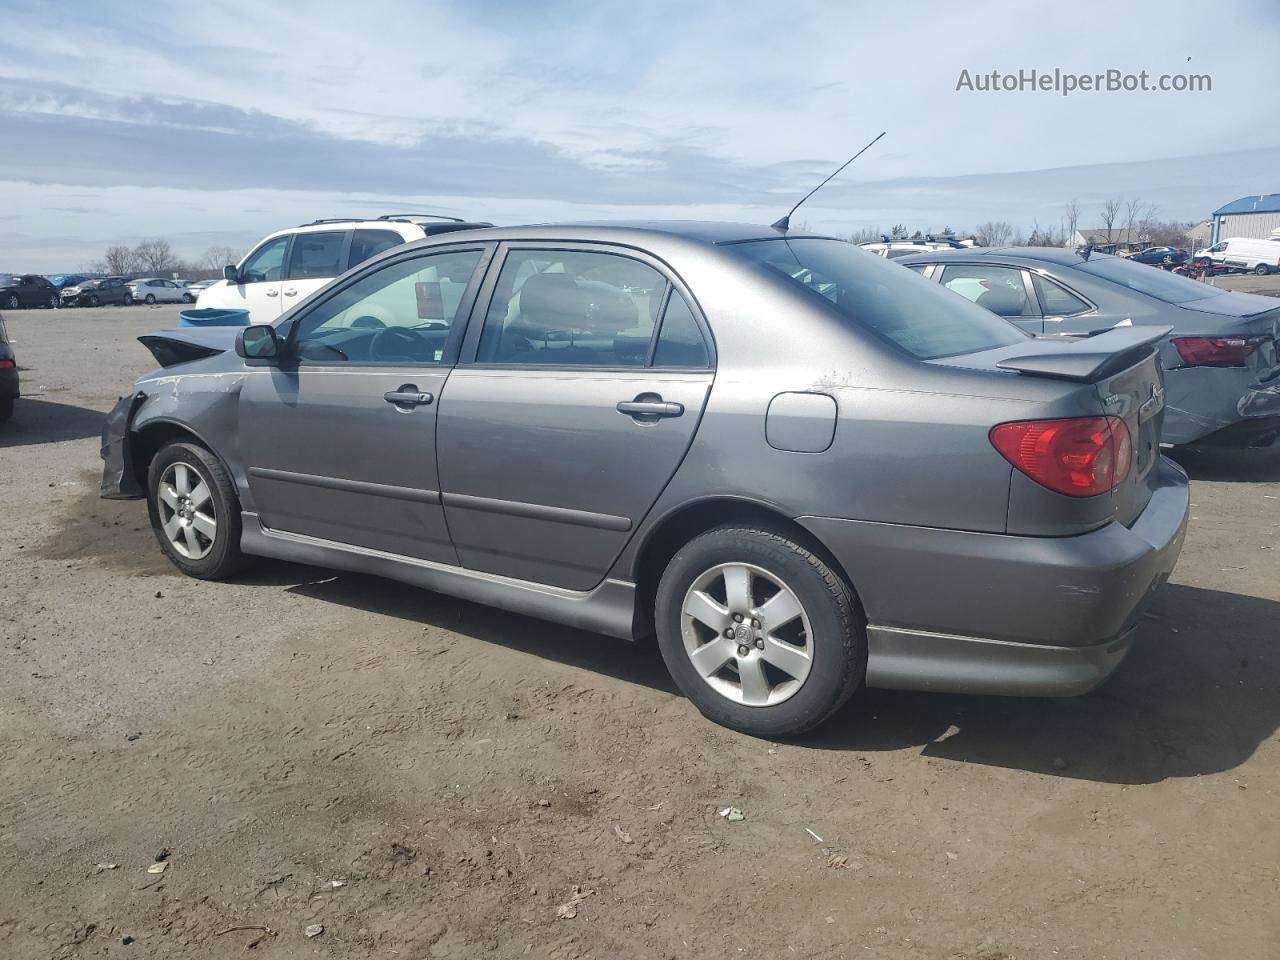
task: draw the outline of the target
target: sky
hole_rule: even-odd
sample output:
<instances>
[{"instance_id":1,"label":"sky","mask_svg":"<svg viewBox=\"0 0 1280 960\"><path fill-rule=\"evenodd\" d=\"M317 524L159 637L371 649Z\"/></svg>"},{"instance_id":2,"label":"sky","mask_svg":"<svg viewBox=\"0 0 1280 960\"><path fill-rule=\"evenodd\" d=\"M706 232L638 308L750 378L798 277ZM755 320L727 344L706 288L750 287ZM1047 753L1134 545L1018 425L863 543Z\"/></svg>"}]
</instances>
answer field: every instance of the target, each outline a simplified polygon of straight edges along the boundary
<instances>
[{"instance_id":1,"label":"sky","mask_svg":"<svg viewBox=\"0 0 1280 960\"><path fill-rule=\"evenodd\" d=\"M798 212L792 223L843 236L863 228L961 229L998 219L1025 228L1059 224L1066 200L1078 198L1089 226L1108 197L1143 200L1171 219L1198 220L1237 196L1280 191L1280 133L1274 95L1280 84L1280 2L1027 3L912 5L879 2L697 3L658 0L282 3L207 0L199 5L0 1L0 271L73 270L100 258L106 246L160 236L191 258L213 244L246 248L268 232L319 217L435 212L507 224L556 220L669 217L770 222L879 131L887 136ZM957 91L960 76L1031 71L1209 74L1208 92Z\"/></svg>"}]
</instances>

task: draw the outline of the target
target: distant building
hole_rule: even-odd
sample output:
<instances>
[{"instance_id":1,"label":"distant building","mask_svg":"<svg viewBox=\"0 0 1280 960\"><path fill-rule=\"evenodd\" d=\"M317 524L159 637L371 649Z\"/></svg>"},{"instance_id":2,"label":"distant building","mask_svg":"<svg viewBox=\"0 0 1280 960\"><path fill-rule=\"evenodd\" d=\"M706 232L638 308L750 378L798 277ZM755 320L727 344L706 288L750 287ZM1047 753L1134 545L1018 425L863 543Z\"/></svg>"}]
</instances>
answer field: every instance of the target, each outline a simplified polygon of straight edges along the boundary
<instances>
[{"instance_id":1,"label":"distant building","mask_svg":"<svg viewBox=\"0 0 1280 960\"><path fill-rule=\"evenodd\" d=\"M1150 246L1149 239L1140 235L1136 228L1127 230L1124 224L1117 223L1108 230L1105 226L1092 228L1080 228L1073 234L1072 245L1076 247L1092 246L1097 252L1112 253L1122 250L1139 250Z\"/></svg>"},{"instance_id":2,"label":"distant building","mask_svg":"<svg viewBox=\"0 0 1280 960\"><path fill-rule=\"evenodd\" d=\"M1186 236L1193 250L1202 249L1210 245L1210 238L1212 234L1212 222L1208 220L1199 223L1190 228L1186 232Z\"/></svg>"},{"instance_id":3,"label":"distant building","mask_svg":"<svg viewBox=\"0 0 1280 960\"><path fill-rule=\"evenodd\" d=\"M1216 243L1221 240L1235 237L1265 239L1280 231L1280 193L1254 195L1238 199L1213 212L1210 243Z\"/></svg>"}]
</instances>

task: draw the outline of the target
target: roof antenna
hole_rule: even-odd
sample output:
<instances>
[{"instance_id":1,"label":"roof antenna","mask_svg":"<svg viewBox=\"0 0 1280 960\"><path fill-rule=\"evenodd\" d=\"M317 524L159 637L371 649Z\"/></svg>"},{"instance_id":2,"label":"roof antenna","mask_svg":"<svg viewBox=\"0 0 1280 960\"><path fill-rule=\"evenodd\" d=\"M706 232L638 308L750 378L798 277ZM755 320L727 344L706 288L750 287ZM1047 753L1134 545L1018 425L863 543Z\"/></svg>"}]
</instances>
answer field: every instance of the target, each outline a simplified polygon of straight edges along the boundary
<instances>
[{"instance_id":1,"label":"roof antenna","mask_svg":"<svg viewBox=\"0 0 1280 960\"><path fill-rule=\"evenodd\" d=\"M783 232L788 231L790 226L790 216L806 201L815 193L833 179L875 143L885 135L885 131L883 131L808 193L798 202L791 209L786 215L770 226Z\"/></svg>"}]
</instances>

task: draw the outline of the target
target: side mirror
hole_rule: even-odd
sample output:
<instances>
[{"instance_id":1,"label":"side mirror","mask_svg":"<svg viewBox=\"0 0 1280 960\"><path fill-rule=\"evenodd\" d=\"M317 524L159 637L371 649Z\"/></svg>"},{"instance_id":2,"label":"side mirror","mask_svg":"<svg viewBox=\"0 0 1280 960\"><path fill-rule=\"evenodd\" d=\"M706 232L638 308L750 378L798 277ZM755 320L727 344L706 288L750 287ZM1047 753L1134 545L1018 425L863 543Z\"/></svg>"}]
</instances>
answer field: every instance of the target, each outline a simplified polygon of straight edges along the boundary
<instances>
[{"instance_id":1,"label":"side mirror","mask_svg":"<svg viewBox=\"0 0 1280 960\"><path fill-rule=\"evenodd\" d=\"M274 359L279 356L281 345L274 327L267 325L251 325L241 330L236 337L236 351L239 356L246 359Z\"/></svg>"},{"instance_id":2,"label":"side mirror","mask_svg":"<svg viewBox=\"0 0 1280 960\"><path fill-rule=\"evenodd\" d=\"M223 278L234 284L239 282L239 274L236 266L232 265L225 265L223 272Z\"/></svg>"}]
</instances>

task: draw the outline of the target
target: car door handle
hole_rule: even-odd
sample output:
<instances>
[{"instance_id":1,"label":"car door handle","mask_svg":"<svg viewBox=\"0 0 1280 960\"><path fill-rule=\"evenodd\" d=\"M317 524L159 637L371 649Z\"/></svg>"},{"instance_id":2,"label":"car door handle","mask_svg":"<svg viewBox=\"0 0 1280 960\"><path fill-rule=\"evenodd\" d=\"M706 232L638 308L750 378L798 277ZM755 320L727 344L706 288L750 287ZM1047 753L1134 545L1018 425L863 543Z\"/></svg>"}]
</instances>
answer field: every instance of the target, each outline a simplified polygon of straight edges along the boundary
<instances>
[{"instance_id":1,"label":"car door handle","mask_svg":"<svg viewBox=\"0 0 1280 960\"><path fill-rule=\"evenodd\" d=\"M275 297L279 295L278 290L274 289L269 289L264 293L269 297Z\"/></svg>"},{"instance_id":2,"label":"car door handle","mask_svg":"<svg viewBox=\"0 0 1280 960\"><path fill-rule=\"evenodd\" d=\"M297 294L297 290L295 288L291 288L284 291L284 296L294 296Z\"/></svg>"},{"instance_id":3,"label":"car door handle","mask_svg":"<svg viewBox=\"0 0 1280 960\"><path fill-rule=\"evenodd\" d=\"M396 390L383 393L383 400L401 409L412 409L421 405L430 405L433 401L433 395L428 392L421 392L414 384L405 384Z\"/></svg>"},{"instance_id":4,"label":"car door handle","mask_svg":"<svg viewBox=\"0 0 1280 960\"><path fill-rule=\"evenodd\" d=\"M659 398L643 400L639 399L619 402L616 407L618 412L638 418L673 418L682 416L684 412L684 406L676 402L666 402Z\"/></svg>"}]
</instances>

